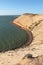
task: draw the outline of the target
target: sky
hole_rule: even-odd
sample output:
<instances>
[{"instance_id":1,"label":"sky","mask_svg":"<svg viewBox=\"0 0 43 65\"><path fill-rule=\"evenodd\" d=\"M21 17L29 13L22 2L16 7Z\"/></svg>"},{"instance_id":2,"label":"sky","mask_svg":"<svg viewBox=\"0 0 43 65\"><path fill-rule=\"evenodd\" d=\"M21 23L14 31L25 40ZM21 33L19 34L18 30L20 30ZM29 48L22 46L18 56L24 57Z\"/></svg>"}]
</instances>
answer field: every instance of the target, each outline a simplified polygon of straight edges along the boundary
<instances>
[{"instance_id":1,"label":"sky","mask_svg":"<svg viewBox=\"0 0 43 65\"><path fill-rule=\"evenodd\" d=\"M43 0L0 0L0 15L18 15L26 13L34 13L37 14L35 13L42 14L43 14Z\"/></svg>"}]
</instances>

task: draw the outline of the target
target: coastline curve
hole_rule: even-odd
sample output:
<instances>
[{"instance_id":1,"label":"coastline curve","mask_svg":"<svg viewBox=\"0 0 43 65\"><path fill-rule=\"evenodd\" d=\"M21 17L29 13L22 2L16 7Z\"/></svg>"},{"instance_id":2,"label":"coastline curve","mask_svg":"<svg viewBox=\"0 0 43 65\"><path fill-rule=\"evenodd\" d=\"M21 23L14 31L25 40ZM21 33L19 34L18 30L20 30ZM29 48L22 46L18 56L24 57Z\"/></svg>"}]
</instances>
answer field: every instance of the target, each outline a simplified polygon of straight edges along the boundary
<instances>
[{"instance_id":1,"label":"coastline curve","mask_svg":"<svg viewBox=\"0 0 43 65\"><path fill-rule=\"evenodd\" d=\"M16 24L16 23L13 24L20 28L26 31L28 36L27 42L25 44L21 45L21 47L25 47L29 45L30 45L33 40L33 35L31 31L31 30L21 26Z\"/></svg>"}]
</instances>

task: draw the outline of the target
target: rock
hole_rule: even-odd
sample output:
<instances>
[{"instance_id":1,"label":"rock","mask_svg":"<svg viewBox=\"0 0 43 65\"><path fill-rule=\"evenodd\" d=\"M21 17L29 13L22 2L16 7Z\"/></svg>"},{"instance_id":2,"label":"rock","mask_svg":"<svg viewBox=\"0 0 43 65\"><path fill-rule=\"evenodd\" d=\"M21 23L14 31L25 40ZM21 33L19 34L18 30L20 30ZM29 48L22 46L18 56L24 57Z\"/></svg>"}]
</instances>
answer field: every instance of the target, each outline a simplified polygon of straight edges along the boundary
<instances>
[{"instance_id":1,"label":"rock","mask_svg":"<svg viewBox=\"0 0 43 65\"><path fill-rule=\"evenodd\" d=\"M43 55L41 56L33 57L27 55L32 55L30 54L26 55L27 56L29 57L25 57L17 64L15 65L43 65Z\"/></svg>"}]
</instances>

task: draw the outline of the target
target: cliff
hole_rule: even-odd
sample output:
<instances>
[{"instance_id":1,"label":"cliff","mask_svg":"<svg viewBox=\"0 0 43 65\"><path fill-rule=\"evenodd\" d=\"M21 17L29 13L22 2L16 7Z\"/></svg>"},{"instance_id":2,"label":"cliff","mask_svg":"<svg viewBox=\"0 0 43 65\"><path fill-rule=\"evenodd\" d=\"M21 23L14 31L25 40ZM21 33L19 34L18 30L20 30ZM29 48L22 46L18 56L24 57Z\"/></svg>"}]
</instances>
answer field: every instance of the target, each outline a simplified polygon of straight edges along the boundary
<instances>
[{"instance_id":1,"label":"cliff","mask_svg":"<svg viewBox=\"0 0 43 65\"><path fill-rule=\"evenodd\" d=\"M28 15L27 14L24 14L17 18L16 20L13 21L13 24L15 24L23 28L23 29L25 29L25 30L30 30L32 33L33 34L33 39L30 45L26 46L26 48L25 47L23 48L25 50L23 52L24 53L24 57L27 53L32 54L33 57L37 57L38 56L39 57L40 55L43 55L43 14L28 14ZM25 60L26 61L26 63L28 62L28 65L29 65L29 60ZM41 59L41 56L39 60L40 62L39 63L42 62L40 60ZM24 64L23 64L20 62L20 65L24 65ZM36 65L31 63L30 65ZM22 61L24 63L24 60L22 59ZM33 62L35 62L33 58ZM43 58L42 58L42 61L43 61ZM25 64L25 65L27 65L27 64ZM25 51L26 51L26 54ZM22 56L22 55L21 56ZM32 61L32 60L31 61ZM37 62L37 61L36 61ZM43 64L42 65L43 65Z\"/></svg>"},{"instance_id":2,"label":"cliff","mask_svg":"<svg viewBox=\"0 0 43 65\"><path fill-rule=\"evenodd\" d=\"M14 24L26 30L27 33L30 34L28 31L32 31L31 32L33 36L32 42L31 42L29 46L29 42L28 45L24 45L24 46L15 50L8 51L4 53L0 53L0 65L43 65L43 14L26 14L28 13L24 14L19 17L12 22ZM31 40L31 36L30 39Z\"/></svg>"}]
</instances>

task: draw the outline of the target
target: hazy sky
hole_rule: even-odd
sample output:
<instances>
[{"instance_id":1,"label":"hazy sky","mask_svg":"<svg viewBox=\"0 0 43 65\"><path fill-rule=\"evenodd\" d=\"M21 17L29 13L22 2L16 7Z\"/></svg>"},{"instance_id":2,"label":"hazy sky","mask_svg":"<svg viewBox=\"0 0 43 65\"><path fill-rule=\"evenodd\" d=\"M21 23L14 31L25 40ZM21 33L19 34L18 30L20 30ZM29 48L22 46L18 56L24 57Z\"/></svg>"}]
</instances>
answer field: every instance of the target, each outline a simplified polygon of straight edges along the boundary
<instances>
[{"instance_id":1,"label":"hazy sky","mask_svg":"<svg viewBox=\"0 0 43 65\"><path fill-rule=\"evenodd\" d=\"M0 0L0 15L13 15L17 14L30 13L43 13L43 0Z\"/></svg>"}]
</instances>

